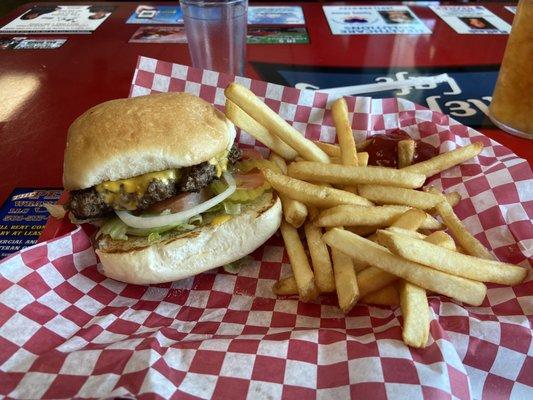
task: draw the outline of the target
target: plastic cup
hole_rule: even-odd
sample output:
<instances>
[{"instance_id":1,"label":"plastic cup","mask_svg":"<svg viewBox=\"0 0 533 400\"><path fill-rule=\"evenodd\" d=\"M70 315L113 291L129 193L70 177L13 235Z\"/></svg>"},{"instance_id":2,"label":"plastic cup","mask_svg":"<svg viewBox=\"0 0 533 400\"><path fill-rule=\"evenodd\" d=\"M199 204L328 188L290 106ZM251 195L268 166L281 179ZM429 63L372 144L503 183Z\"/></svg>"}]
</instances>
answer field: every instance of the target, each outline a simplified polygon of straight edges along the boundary
<instances>
[{"instance_id":1,"label":"plastic cup","mask_svg":"<svg viewBox=\"0 0 533 400\"><path fill-rule=\"evenodd\" d=\"M247 11L248 0L213 1L183 0L180 3L183 15L192 63L194 67L238 75L243 75L244 69L246 45Z\"/></svg>"},{"instance_id":2,"label":"plastic cup","mask_svg":"<svg viewBox=\"0 0 533 400\"><path fill-rule=\"evenodd\" d=\"M489 115L491 119L498 127L507 132L518 136L533 139L533 0L521 0L518 5L511 32L505 51L498 78L489 110Z\"/></svg>"}]
</instances>

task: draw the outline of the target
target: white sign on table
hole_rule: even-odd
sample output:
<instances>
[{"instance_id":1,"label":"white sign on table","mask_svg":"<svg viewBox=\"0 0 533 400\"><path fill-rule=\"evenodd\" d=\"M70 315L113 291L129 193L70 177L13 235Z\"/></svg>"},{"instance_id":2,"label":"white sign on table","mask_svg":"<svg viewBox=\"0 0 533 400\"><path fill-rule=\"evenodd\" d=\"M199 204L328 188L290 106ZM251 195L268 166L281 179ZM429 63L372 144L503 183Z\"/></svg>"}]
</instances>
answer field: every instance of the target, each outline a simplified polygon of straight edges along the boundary
<instances>
[{"instance_id":1,"label":"white sign on table","mask_svg":"<svg viewBox=\"0 0 533 400\"><path fill-rule=\"evenodd\" d=\"M431 34L431 30L406 6L323 6L324 12L333 35L372 34Z\"/></svg>"},{"instance_id":2,"label":"white sign on table","mask_svg":"<svg viewBox=\"0 0 533 400\"><path fill-rule=\"evenodd\" d=\"M250 6L248 9L248 24L253 25L286 25L284 24L293 25L303 25L305 22L303 11L300 6Z\"/></svg>"},{"instance_id":3,"label":"white sign on table","mask_svg":"<svg viewBox=\"0 0 533 400\"><path fill-rule=\"evenodd\" d=\"M509 34L511 26L486 8L482 6L432 6L431 9L442 19L459 34Z\"/></svg>"},{"instance_id":4,"label":"white sign on table","mask_svg":"<svg viewBox=\"0 0 533 400\"><path fill-rule=\"evenodd\" d=\"M54 5L36 5L0 29L0 33L91 33L106 20L116 7L115 6L101 5L66 6Z\"/></svg>"}]
</instances>

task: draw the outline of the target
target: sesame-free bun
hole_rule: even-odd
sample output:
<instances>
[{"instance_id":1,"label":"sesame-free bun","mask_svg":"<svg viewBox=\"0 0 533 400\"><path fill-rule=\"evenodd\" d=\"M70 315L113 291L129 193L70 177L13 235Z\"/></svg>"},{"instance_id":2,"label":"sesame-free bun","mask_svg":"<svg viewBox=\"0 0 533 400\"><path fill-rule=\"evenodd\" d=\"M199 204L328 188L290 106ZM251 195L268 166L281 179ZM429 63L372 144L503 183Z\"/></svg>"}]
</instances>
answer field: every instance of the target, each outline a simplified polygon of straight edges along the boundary
<instances>
[{"instance_id":1,"label":"sesame-free bun","mask_svg":"<svg viewBox=\"0 0 533 400\"><path fill-rule=\"evenodd\" d=\"M131 98L107 101L88 110L74 121L69 129L65 153L63 182L66 190L75 190L88 188L103 182L129 178L151 172L191 166L207 161L232 145L235 137L235 129L232 123L210 104L196 96L186 93L163 93Z\"/></svg>"},{"instance_id":2,"label":"sesame-free bun","mask_svg":"<svg viewBox=\"0 0 533 400\"><path fill-rule=\"evenodd\" d=\"M282 216L281 204L279 198L270 197L268 201L256 204L242 213L219 225L204 226L186 234L152 243L144 239L130 239L126 242L112 239L108 236L98 239L95 247L101 263L99 270L106 276L129 284L154 284L168 282L186 278L237 260L254 251L276 232L280 225Z\"/></svg>"}]
</instances>

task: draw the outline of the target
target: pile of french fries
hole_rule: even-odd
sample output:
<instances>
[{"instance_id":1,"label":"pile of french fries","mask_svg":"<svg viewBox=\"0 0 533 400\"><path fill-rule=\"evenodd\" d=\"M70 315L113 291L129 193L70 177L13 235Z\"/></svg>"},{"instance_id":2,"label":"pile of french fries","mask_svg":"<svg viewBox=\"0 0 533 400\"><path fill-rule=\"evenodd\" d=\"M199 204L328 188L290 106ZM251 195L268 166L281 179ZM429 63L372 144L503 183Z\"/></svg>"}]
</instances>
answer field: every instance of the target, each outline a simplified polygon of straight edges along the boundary
<instances>
[{"instance_id":1,"label":"pile of french fries","mask_svg":"<svg viewBox=\"0 0 533 400\"><path fill-rule=\"evenodd\" d=\"M294 275L274 283L273 292L278 295L298 295L302 302L314 301L321 293L336 292L340 309L347 314L357 302L389 306L400 305L403 316L402 340L412 347L424 347L428 341L430 320L427 293L438 293L464 303L476 306L482 304L487 290L484 282L512 285L522 282L528 273L525 268L496 261L485 247L466 229L452 209L461 199L457 192L444 194L434 187L422 187L427 178L476 156L482 151L482 144L478 142L413 165L416 143L409 139L400 141L398 147L399 169L367 166L368 156L364 151L368 141L356 145L352 131L345 99L336 100L331 107L339 145L335 145L308 140L246 88L232 82L226 89L226 115L236 125L271 149L270 161L277 168L263 168L263 174L281 198L284 216L281 232ZM445 232L446 227L456 240ZM303 236L297 230L303 226Z\"/></svg>"}]
</instances>

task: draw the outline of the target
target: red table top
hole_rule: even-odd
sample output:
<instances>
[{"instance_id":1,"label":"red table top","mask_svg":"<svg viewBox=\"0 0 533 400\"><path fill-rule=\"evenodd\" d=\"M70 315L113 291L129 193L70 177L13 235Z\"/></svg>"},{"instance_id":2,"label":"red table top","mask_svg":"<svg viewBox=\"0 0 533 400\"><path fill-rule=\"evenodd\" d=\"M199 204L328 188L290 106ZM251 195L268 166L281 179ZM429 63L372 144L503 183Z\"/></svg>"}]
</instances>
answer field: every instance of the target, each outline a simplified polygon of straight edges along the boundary
<instances>
[{"instance_id":1,"label":"red table top","mask_svg":"<svg viewBox=\"0 0 533 400\"><path fill-rule=\"evenodd\" d=\"M135 44L127 42L140 25L126 25L125 21L135 9L137 3L104 3L118 6L108 19L90 35L55 35L59 37L68 37L68 41L57 50L2 51L0 59L0 92L3 96L0 111L0 204L15 187L61 187L63 153L67 129L71 122L87 109L103 101L128 95L134 68L139 55L185 64L190 64L187 44ZM332 36L320 4L301 4L303 8L311 44L297 45L248 45L248 62L245 73L250 77L260 78L250 62L342 67L447 66L492 65L500 63L508 35L458 35L428 8L411 5L412 10L422 19L435 21L432 35L372 35ZM509 135L497 129L482 129L483 133L513 150L518 155L531 161L533 157L530 141ZM508 23L512 23L513 14L504 9L503 3L483 4ZM29 8L28 3L0 20L0 26L5 24ZM392 51L416 47L416 51ZM348 3L362 5L366 3Z\"/></svg>"}]
</instances>

